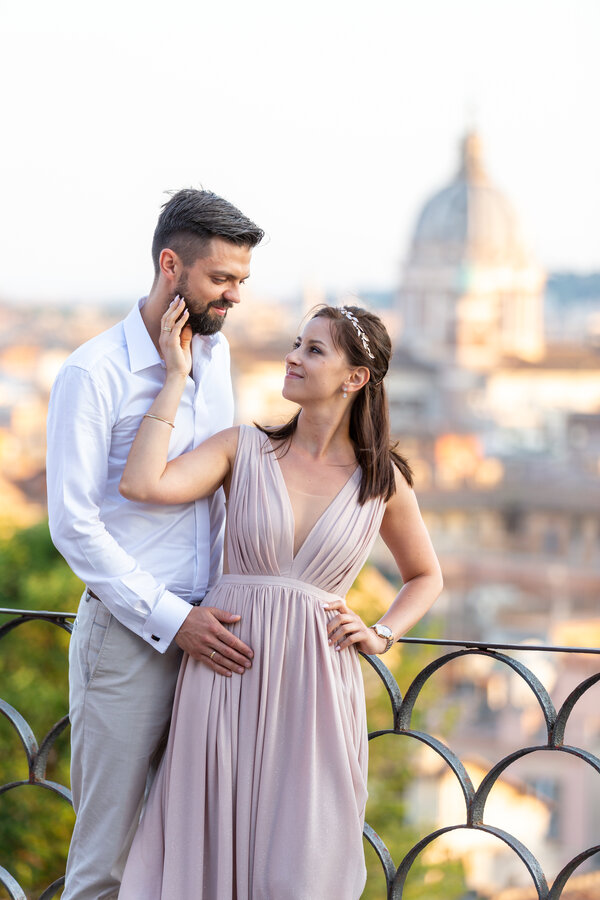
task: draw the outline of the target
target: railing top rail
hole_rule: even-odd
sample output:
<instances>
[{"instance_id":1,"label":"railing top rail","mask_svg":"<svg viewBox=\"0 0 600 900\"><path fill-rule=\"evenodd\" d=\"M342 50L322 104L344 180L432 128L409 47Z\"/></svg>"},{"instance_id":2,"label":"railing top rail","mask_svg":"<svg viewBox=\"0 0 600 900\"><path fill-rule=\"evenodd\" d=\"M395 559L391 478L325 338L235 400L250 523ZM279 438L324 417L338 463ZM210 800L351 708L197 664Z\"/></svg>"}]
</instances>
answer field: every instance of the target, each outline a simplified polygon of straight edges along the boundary
<instances>
[{"instance_id":1,"label":"railing top rail","mask_svg":"<svg viewBox=\"0 0 600 900\"><path fill-rule=\"evenodd\" d=\"M458 640L402 637L398 639L399 643L462 647L466 649L499 650L528 651L542 651L556 653L583 653L600 655L600 648L560 646L541 644L526 644L522 643L516 644L476 641L464 641Z\"/></svg>"},{"instance_id":2,"label":"railing top rail","mask_svg":"<svg viewBox=\"0 0 600 900\"><path fill-rule=\"evenodd\" d=\"M0 614L7 615L27 616L32 617L40 617L58 619L64 619L66 618L75 619L77 614L76 612L61 612L42 610L33 610L4 608L0 608Z\"/></svg>"},{"instance_id":3,"label":"railing top rail","mask_svg":"<svg viewBox=\"0 0 600 900\"><path fill-rule=\"evenodd\" d=\"M563 646L544 644L505 643L482 641L461 640L440 638L436 639L430 638L402 637L396 642L407 644L421 644L430 646L451 647L461 647L467 649L491 650L530 651L558 653L570 653L600 655L600 648ZM0 615L9 615L37 617L41 617L60 620L65 619L72 619L76 618L76 612L61 612L42 610L32 610L5 608L0 607Z\"/></svg>"}]
</instances>

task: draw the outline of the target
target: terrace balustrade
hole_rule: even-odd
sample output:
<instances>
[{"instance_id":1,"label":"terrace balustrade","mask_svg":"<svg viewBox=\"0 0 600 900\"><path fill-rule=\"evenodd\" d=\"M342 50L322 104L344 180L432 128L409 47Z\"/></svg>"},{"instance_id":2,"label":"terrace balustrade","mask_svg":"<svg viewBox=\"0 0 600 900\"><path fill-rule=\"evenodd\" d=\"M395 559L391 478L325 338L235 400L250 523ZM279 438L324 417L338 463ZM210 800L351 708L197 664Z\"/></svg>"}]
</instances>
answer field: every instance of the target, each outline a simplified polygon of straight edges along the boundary
<instances>
[{"instance_id":1,"label":"terrace balustrade","mask_svg":"<svg viewBox=\"0 0 600 900\"><path fill-rule=\"evenodd\" d=\"M456 830L469 830L490 835L502 842L521 860L529 875L538 900L559 900L573 875L583 863L600 853L600 845L593 841L565 865L550 885L540 864L531 850L511 833L484 819L490 791L516 761L532 753L543 751L577 757L600 776L600 758L586 748L565 744L565 729L576 704L600 679L600 671L581 680L557 710L546 688L530 668L513 656L524 651L549 654L572 653L600 656L600 649L482 643L406 638L401 641L407 645L425 644L439 651L439 656L419 671L403 696L394 677L381 658L366 656L366 660L383 684L389 697L389 727L370 733L369 738L373 743L390 734L397 740L419 741L433 750L457 779L465 803L455 823L425 834L400 860L394 860L383 840L367 822L364 827L364 836L374 849L382 865L381 883L382 893L390 900L401 900L406 882L415 860L430 844L443 835ZM515 672L524 683L539 707L544 721L545 741L513 751L492 765L476 789L460 757L435 735L412 727L413 713L418 706L424 686L452 661L474 655L487 658ZM51 791L70 804L71 796L68 787L46 779L48 756L57 738L68 726L68 716L61 717L39 743L25 717L0 697L0 710L19 736L27 762L28 778L0 785L0 795L27 785ZM74 614L0 609L4 622L0 628L0 656L2 652L2 639L14 629L32 621L43 620L70 633ZM12 900L27 900L25 890L10 873L10 860L4 860L5 868L0 863L0 883ZM44 890L38 900L50 900L58 895L64 882L62 876Z\"/></svg>"}]
</instances>

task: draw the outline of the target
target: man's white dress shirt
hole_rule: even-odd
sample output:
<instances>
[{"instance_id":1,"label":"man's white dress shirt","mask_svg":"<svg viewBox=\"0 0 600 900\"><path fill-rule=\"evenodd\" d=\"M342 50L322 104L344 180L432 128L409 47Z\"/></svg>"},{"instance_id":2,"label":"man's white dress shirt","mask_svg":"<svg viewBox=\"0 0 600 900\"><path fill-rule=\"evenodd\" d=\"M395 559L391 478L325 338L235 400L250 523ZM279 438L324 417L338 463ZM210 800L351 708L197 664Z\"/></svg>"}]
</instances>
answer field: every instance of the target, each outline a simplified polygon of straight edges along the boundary
<instances>
[{"instance_id":1,"label":"man's white dress shirt","mask_svg":"<svg viewBox=\"0 0 600 900\"><path fill-rule=\"evenodd\" d=\"M225 498L221 489L214 497L185 504L162 506L129 502L119 494L118 487L127 456L141 420L164 383L166 368L148 333L140 314L141 300L123 321L81 346L65 362L54 385L49 403L47 472L49 522L53 541L76 575L102 600L113 615L159 651L165 652L190 610L189 601L201 599L220 571ZM170 439L169 458L180 455L233 422L229 346L221 333L210 336L194 336L192 343L192 376L187 381Z\"/></svg>"}]
</instances>

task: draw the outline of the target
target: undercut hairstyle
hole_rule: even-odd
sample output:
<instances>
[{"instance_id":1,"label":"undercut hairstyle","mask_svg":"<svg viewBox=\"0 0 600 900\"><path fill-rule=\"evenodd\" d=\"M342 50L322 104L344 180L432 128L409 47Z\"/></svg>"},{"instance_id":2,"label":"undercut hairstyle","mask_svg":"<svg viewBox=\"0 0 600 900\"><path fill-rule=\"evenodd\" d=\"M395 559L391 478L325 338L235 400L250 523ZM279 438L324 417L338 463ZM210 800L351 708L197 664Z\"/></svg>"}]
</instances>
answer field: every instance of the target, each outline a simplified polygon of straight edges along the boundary
<instances>
[{"instance_id":1,"label":"undercut hairstyle","mask_svg":"<svg viewBox=\"0 0 600 900\"><path fill-rule=\"evenodd\" d=\"M205 254L210 240L214 237L219 237L237 246L253 248L263 239L265 232L228 201L209 191L188 188L173 193L168 201L164 204L155 229L152 245L152 257L156 276L158 275L160 254L165 247L171 249L179 255L184 266L190 266Z\"/></svg>"},{"instance_id":2,"label":"undercut hairstyle","mask_svg":"<svg viewBox=\"0 0 600 900\"><path fill-rule=\"evenodd\" d=\"M360 307L348 306L342 307L354 317L367 340L366 346L353 322L337 307L323 305L316 309L311 318L323 317L330 321L333 344L345 355L351 367L365 366L369 371L369 380L353 397L350 418L350 437L362 476L358 500L361 505L368 500L381 497L387 502L396 491L394 468L398 469L410 487L413 487L413 475L407 460L399 454L391 440L388 405L383 380L388 369L392 352L390 337L381 319ZM298 424L300 409L289 422L280 427L259 428L275 442L287 449Z\"/></svg>"}]
</instances>

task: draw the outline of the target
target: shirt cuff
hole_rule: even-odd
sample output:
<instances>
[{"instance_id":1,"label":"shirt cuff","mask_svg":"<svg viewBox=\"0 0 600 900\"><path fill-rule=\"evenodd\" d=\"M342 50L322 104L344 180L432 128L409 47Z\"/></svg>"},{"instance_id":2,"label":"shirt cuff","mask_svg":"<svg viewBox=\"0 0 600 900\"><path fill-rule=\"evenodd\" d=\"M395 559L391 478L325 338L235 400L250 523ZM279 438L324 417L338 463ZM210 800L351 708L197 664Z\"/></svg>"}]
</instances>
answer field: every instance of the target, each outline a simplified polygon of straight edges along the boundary
<instances>
[{"instance_id":1,"label":"shirt cuff","mask_svg":"<svg viewBox=\"0 0 600 900\"><path fill-rule=\"evenodd\" d=\"M178 631L192 609L192 605L169 591L165 591L144 624L141 636L160 653L164 653L170 645Z\"/></svg>"}]
</instances>

